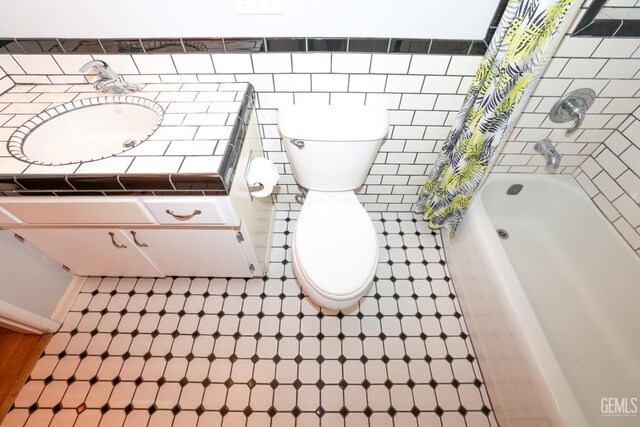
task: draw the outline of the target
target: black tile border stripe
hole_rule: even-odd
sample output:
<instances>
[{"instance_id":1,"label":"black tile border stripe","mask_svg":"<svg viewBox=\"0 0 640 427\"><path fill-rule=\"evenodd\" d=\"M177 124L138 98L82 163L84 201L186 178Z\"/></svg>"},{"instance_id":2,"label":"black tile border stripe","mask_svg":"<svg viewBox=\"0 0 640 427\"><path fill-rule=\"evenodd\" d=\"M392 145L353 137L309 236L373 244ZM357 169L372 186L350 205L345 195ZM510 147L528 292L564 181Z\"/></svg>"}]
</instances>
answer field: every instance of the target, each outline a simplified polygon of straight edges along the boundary
<instances>
[{"instance_id":1,"label":"black tile border stripe","mask_svg":"<svg viewBox=\"0 0 640 427\"><path fill-rule=\"evenodd\" d=\"M605 37L628 38L636 38L640 37L640 20L606 19L596 19L600 11L604 6L607 0L594 0L584 14L582 18L573 31L571 37Z\"/></svg>"},{"instance_id":2,"label":"black tile border stripe","mask_svg":"<svg viewBox=\"0 0 640 427\"><path fill-rule=\"evenodd\" d=\"M119 54L190 53L247 53L270 52L341 52L364 53L410 53L431 54L484 55L509 0L500 0L483 40L469 40L349 37L337 38L307 37L282 37L228 38L177 38L139 39L135 38L121 39L67 39L61 38L39 39L0 39L0 54Z\"/></svg>"},{"instance_id":3,"label":"black tile border stripe","mask_svg":"<svg viewBox=\"0 0 640 427\"><path fill-rule=\"evenodd\" d=\"M483 40L467 40L347 37L341 38L297 37L273 38L269 37L245 38L208 38L138 39L134 38L122 39L65 39L61 38L41 39L0 39L0 54L143 54L166 53L247 53L270 52L341 52L364 53L410 53L429 54L484 55L509 0L500 0Z\"/></svg>"},{"instance_id":4,"label":"black tile border stripe","mask_svg":"<svg viewBox=\"0 0 640 427\"><path fill-rule=\"evenodd\" d=\"M42 174L36 175L24 174L6 175L0 174L0 196L83 196L87 195L118 196L154 196L179 195L216 196L229 194L240 153L242 149L250 118L255 107L255 92L252 84L247 84L247 88L237 114L235 123L230 136L227 150L223 157L218 174L203 173L141 174Z\"/></svg>"},{"instance_id":5,"label":"black tile border stripe","mask_svg":"<svg viewBox=\"0 0 640 427\"><path fill-rule=\"evenodd\" d=\"M498 4L484 38L476 40L347 37L340 38L304 37L204 38L168 38L146 39L131 38L123 39L69 39L61 38L39 39L0 39L0 54L119 54L190 53L248 53L271 52L341 52L364 53L406 53L429 54L484 55L507 5L509 0L499 0ZM639 34L640 25L634 25L630 22L621 25L621 21L611 20L618 23L614 30L621 26L621 31L604 31L615 36L629 37L630 33ZM590 10L598 4L607 0L595 0ZM580 35L590 35L580 31ZM614 24L606 24L608 28Z\"/></svg>"},{"instance_id":6,"label":"black tile border stripe","mask_svg":"<svg viewBox=\"0 0 640 427\"><path fill-rule=\"evenodd\" d=\"M219 172L222 183L227 193L229 193L231 188L232 183L242 147L246 134L252 112L255 106L255 93L253 85L249 84L238 111L225 153L220 165Z\"/></svg>"},{"instance_id":7,"label":"black tile border stripe","mask_svg":"<svg viewBox=\"0 0 640 427\"><path fill-rule=\"evenodd\" d=\"M295 38L189 39L133 39L129 40L77 39L0 39L0 54L144 54L189 53L247 53L276 52L295 53L318 52L373 53L411 53L434 54L483 55L495 29L491 27L488 31L488 39L480 40L428 39L368 38ZM469 49L470 45L485 46L485 49Z\"/></svg>"}]
</instances>

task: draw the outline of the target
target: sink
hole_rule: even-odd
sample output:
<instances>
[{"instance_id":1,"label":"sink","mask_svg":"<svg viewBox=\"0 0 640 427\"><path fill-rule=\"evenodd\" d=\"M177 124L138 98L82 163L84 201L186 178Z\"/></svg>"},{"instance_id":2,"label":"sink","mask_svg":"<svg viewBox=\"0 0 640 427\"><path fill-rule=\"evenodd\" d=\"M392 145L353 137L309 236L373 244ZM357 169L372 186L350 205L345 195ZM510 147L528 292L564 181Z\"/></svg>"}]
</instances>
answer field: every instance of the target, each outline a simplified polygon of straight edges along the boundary
<instances>
[{"instance_id":1,"label":"sink","mask_svg":"<svg viewBox=\"0 0 640 427\"><path fill-rule=\"evenodd\" d=\"M27 122L15 131L8 144L9 152L18 159L32 164L51 165L63 165L94 161L122 153L142 143L152 135L161 123L164 113L159 104L144 98L127 95L117 95L84 99L64 104L45 111Z\"/></svg>"}]
</instances>

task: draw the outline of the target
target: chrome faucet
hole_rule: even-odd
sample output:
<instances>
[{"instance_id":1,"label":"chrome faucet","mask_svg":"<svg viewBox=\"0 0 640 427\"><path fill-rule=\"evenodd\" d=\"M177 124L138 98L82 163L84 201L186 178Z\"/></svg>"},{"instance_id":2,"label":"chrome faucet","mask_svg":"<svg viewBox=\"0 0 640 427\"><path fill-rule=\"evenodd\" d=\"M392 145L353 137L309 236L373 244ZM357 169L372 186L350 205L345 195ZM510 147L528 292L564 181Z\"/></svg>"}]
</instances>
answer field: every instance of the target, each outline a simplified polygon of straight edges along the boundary
<instances>
[{"instance_id":1,"label":"chrome faucet","mask_svg":"<svg viewBox=\"0 0 640 427\"><path fill-rule=\"evenodd\" d=\"M551 142L548 138L542 140L537 142L534 147L535 151L544 155L547 161L546 166L552 169L557 169L560 165L562 155L560 155Z\"/></svg>"},{"instance_id":2,"label":"chrome faucet","mask_svg":"<svg viewBox=\"0 0 640 427\"><path fill-rule=\"evenodd\" d=\"M82 66L79 70L82 73L86 73L93 69L98 77L98 78L93 84L94 88L104 93L113 93L118 94L130 92L136 92L142 89L137 85L128 83L122 76L116 73L109 67L107 63L101 60L92 60Z\"/></svg>"}]
</instances>

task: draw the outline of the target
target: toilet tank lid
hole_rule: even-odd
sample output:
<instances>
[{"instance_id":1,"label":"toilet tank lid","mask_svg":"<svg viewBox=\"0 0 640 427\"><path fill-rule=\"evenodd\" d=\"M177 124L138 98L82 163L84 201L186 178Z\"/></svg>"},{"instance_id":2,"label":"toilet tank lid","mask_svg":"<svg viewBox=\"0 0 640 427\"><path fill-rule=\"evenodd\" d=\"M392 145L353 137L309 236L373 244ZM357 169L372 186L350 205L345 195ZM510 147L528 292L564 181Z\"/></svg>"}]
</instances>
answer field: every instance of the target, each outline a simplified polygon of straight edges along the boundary
<instances>
[{"instance_id":1,"label":"toilet tank lid","mask_svg":"<svg viewBox=\"0 0 640 427\"><path fill-rule=\"evenodd\" d=\"M278 111L278 125L280 133L285 137L304 140L347 141L366 141L383 139L388 132L389 126L388 111L382 107L374 106L328 106L290 105L281 107Z\"/></svg>"}]
</instances>

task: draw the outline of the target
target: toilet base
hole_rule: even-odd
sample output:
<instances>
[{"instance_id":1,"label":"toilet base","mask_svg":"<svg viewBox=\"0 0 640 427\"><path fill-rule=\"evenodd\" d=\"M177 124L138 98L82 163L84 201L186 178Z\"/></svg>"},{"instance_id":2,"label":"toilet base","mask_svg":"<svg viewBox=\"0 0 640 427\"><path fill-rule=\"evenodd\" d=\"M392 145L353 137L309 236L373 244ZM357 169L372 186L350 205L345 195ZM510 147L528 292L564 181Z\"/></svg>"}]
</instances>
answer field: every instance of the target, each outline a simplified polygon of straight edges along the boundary
<instances>
[{"instance_id":1,"label":"toilet base","mask_svg":"<svg viewBox=\"0 0 640 427\"><path fill-rule=\"evenodd\" d=\"M320 293L309 283L305 279L303 274L298 267L298 261L293 250L292 265L296 280L303 292L305 294L318 306L332 310L339 311L345 311L345 309L355 306L359 301L369 290L373 282L373 275L366 285L362 287L360 292L347 299L332 299Z\"/></svg>"}]
</instances>

